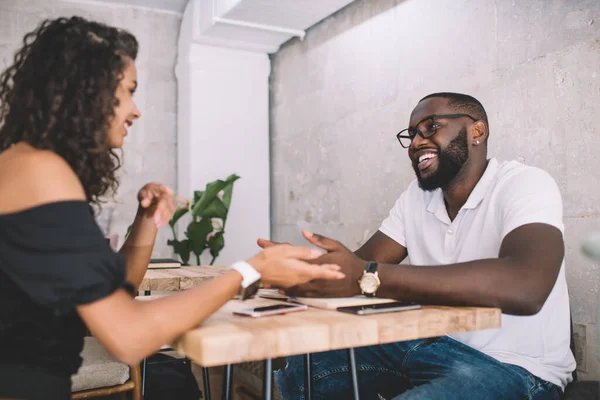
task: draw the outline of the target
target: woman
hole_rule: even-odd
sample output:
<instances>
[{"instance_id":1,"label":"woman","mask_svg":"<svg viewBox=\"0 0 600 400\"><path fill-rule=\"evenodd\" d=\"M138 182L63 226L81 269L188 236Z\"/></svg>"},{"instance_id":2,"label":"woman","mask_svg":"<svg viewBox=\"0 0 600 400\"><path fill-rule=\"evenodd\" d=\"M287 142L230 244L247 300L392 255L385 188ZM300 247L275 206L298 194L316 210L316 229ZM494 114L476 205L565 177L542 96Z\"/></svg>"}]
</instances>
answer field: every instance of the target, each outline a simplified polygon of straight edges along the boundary
<instances>
[{"instance_id":1,"label":"woman","mask_svg":"<svg viewBox=\"0 0 600 400\"><path fill-rule=\"evenodd\" d=\"M315 258L320 254L314 250L284 245L264 250L246 262L236 263L229 272L199 287L157 301L135 302L132 297L146 270L158 228L168 222L174 211L173 193L163 185L149 183L138 192L139 208L130 234L119 254L112 252L95 222L89 205L99 203L101 196L111 193L117 186L115 172L120 162L113 150L121 147L128 129L141 115L132 98L137 85L135 64L137 41L130 33L74 17L46 21L35 31L26 35L22 49L16 54L14 62L0 77L0 237L0 397L36 399L70 399L70 376L77 371L81 361L79 357L86 325L104 346L121 361L134 364L201 322L249 284L261 277L262 282L278 287L289 287L314 279L338 279L344 277L335 265L316 266L303 261Z\"/></svg>"}]
</instances>

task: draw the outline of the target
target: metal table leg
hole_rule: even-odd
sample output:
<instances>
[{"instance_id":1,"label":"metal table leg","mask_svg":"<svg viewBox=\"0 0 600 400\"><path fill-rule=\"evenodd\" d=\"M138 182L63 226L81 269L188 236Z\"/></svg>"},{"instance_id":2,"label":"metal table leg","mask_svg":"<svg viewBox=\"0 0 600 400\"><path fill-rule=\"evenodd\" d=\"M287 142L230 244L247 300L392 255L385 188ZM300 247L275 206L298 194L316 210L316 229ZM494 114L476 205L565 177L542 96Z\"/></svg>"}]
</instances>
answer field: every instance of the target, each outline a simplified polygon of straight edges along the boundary
<instances>
[{"instance_id":1,"label":"metal table leg","mask_svg":"<svg viewBox=\"0 0 600 400\"><path fill-rule=\"evenodd\" d=\"M142 397L145 393L145 387L146 375L147 359L145 358L143 359L142 374Z\"/></svg>"},{"instance_id":2,"label":"metal table leg","mask_svg":"<svg viewBox=\"0 0 600 400\"><path fill-rule=\"evenodd\" d=\"M355 400L359 400L358 380L357 377L357 369L354 349L350 348L349 350L348 348L348 355L350 367L351 379L353 391L353 397Z\"/></svg>"},{"instance_id":3,"label":"metal table leg","mask_svg":"<svg viewBox=\"0 0 600 400\"><path fill-rule=\"evenodd\" d=\"M229 364L225 366L224 380L223 383L223 391L222 398L225 400L231 400L232 394L232 377L233 365Z\"/></svg>"},{"instance_id":4,"label":"metal table leg","mask_svg":"<svg viewBox=\"0 0 600 400\"><path fill-rule=\"evenodd\" d=\"M304 378L305 396L307 400L312 400L312 358L310 353L304 355L304 370L305 374Z\"/></svg>"},{"instance_id":5,"label":"metal table leg","mask_svg":"<svg viewBox=\"0 0 600 400\"><path fill-rule=\"evenodd\" d=\"M207 367L203 367L202 370L203 377L203 381L204 399L206 400L210 400L211 398L210 386L209 375L209 370Z\"/></svg>"},{"instance_id":6,"label":"metal table leg","mask_svg":"<svg viewBox=\"0 0 600 400\"><path fill-rule=\"evenodd\" d=\"M263 400L272 400L272 383L273 385L272 378L273 374L272 373L272 359L270 358L264 361L264 366L263 389Z\"/></svg>"}]
</instances>

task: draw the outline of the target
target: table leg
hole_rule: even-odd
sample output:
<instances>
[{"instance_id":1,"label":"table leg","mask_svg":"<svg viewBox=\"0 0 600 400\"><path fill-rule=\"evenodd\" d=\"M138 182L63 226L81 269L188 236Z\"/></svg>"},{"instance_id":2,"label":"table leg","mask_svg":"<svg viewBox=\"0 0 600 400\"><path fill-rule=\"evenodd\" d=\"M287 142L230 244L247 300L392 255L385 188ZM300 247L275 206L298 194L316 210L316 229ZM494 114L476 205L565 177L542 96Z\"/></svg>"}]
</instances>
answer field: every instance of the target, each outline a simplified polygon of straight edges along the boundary
<instances>
[{"instance_id":1,"label":"table leg","mask_svg":"<svg viewBox=\"0 0 600 400\"><path fill-rule=\"evenodd\" d=\"M202 367L203 380L204 398L206 400L210 400L211 398L210 386L209 375L209 369L206 367ZM191 365L191 360L190 363Z\"/></svg>"},{"instance_id":2,"label":"table leg","mask_svg":"<svg viewBox=\"0 0 600 400\"><path fill-rule=\"evenodd\" d=\"M306 399L312 400L312 358L310 353L304 355L304 370L305 374L304 379L304 385L305 389Z\"/></svg>"},{"instance_id":3,"label":"table leg","mask_svg":"<svg viewBox=\"0 0 600 400\"><path fill-rule=\"evenodd\" d=\"M142 374L142 397L145 393L145 387L146 375L147 359L145 358L143 359Z\"/></svg>"},{"instance_id":4,"label":"table leg","mask_svg":"<svg viewBox=\"0 0 600 400\"><path fill-rule=\"evenodd\" d=\"M231 400L232 394L232 373L233 367L231 364L227 364L225 367L224 379L223 384L223 389L222 398L225 400Z\"/></svg>"},{"instance_id":5,"label":"table leg","mask_svg":"<svg viewBox=\"0 0 600 400\"><path fill-rule=\"evenodd\" d=\"M272 400L272 384L273 386L272 378L273 374L272 373L272 359L271 358L264 360L264 367L263 390L263 400Z\"/></svg>"},{"instance_id":6,"label":"table leg","mask_svg":"<svg viewBox=\"0 0 600 400\"><path fill-rule=\"evenodd\" d=\"M351 379L353 391L353 397L355 400L359 400L358 380L357 377L357 369L354 349L350 348L349 350L348 348L348 355L350 367Z\"/></svg>"}]
</instances>

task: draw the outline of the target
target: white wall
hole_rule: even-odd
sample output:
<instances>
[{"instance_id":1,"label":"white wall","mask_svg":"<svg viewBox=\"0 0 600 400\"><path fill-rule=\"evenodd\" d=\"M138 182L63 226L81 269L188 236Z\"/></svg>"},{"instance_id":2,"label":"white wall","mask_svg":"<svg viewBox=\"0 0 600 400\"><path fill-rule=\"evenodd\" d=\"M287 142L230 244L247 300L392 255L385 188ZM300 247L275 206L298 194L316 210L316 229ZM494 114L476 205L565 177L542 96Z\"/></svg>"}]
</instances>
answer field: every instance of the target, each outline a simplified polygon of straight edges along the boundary
<instances>
[{"instance_id":1,"label":"white wall","mask_svg":"<svg viewBox=\"0 0 600 400\"><path fill-rule=\"evenodd\" d=\"M178 134L178 186L182 195L189 196L196 190L204 190L206 183L218 179L223 179L234 173L242 177L234 185L233 195L224 236L225 247L216 261L216 265L228 265L240 259L246 259L258 252L256 241L258 237L270 238L269 137L269 95L268 82L270 71L270 62L266 54L210 46L194 43L192 38L191 19L186 14L181 31L177 71L179 93L178 102L179 127ZM209 256L202 259L206 262L210 260Z\"/></svg>"}]
</instances>

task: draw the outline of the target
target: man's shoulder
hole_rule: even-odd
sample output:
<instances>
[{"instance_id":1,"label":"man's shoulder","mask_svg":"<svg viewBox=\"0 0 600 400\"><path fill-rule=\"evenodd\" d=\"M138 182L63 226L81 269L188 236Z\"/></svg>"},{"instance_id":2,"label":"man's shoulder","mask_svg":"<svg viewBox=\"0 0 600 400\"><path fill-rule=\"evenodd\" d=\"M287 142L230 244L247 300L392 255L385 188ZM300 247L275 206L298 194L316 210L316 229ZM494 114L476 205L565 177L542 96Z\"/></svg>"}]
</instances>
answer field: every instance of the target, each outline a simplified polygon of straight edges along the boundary
<instances>
[{"instance_id":1,"label":"man's shoulder","mask_svg":"<svg viewBox=\"0 0 600 400\"><path fill-rule=\"evenodd\" d=\"M557 204L562 204L562 196L557 183L550 173L541 168L524 164L517 161L508 161L499 163L493 190L494 194L493 198L502 203L508 203L513 204L515 200L523 205L527 198L527 202L554 202Z\"/></svg>"},{"instance_id":2,"label":"man's shoulder","mask_svg":"<svg viewBox=\"0 0 600 400\"><path fill-rule=\"evenodd\" d=\"M504 185L508 184L513 185L518 185L522 184L526 185L531 183L556 184L554 179L548 172L541 168L524 164L515 160L509 161L499 162L496 176L496 180L498 184Z\"/></svg>"}]
</instances>

